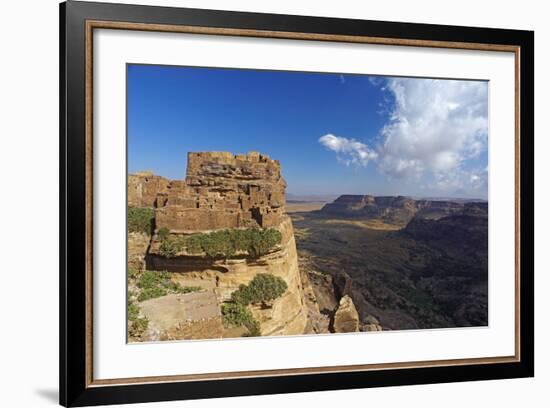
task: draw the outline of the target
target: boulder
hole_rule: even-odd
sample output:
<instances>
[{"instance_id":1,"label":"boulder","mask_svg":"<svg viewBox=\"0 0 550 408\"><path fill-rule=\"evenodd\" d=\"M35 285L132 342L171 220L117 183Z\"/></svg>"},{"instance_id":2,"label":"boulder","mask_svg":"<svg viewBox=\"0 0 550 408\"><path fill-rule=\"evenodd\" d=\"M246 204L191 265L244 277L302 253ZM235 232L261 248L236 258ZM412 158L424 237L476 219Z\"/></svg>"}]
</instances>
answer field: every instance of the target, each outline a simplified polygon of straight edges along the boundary
<instances>
[{"instance_id":1,"label":"boulder","mask_svg":"<svg viewBox=\"0 0 550 408\"><path fill-rule=\"evenodd\" d=\"M367 315L365 319L364 318L363 323L361 327L361 331L382 331L383 329L379 322L375 317L371 315Z\"/></svg>"}]
</instances>

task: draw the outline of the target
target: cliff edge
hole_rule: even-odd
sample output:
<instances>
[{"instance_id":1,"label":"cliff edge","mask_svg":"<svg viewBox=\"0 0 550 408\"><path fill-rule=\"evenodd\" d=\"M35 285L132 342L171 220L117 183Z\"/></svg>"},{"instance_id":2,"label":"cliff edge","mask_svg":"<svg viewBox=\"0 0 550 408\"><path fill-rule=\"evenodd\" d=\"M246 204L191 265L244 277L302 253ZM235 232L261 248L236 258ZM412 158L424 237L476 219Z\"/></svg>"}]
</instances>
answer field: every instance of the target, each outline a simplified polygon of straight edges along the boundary
<instances>
[{"instance_id":1,"label":"cliff edge","mask_svg":"<svg viewBox=\"0 0 550 408\"><path fill-rule=\"evenodd\" d=\"M281 174L279 162L257 152L239 155L223 152L193 152L188 154L188 166L185 180L162 181L149 174L129 179L129 190L144 193L130 201L149 204L154 207L154 227L147 252L144 257L147 271L169 272L170 280L179 288L194 288L192 293L176 293L143 301L141 310L149 322L150 339L171 339L233 337L251 334L247 319L258 325L255 335L287 335L302 334L308 330L308 310L304 301L304 290L300 276L292 221L285 211L285 182ZM234 293L247 287L260 274L269 275L277 282L284 281L285 291L269 301L249 302L238 317L245 322L248 332L237 324L228 324L224 311L234 311ZM156 188L156 195L152 200L152 191ZM231 315L234 321L241 321Z\"/></svg>"}]
</instances>

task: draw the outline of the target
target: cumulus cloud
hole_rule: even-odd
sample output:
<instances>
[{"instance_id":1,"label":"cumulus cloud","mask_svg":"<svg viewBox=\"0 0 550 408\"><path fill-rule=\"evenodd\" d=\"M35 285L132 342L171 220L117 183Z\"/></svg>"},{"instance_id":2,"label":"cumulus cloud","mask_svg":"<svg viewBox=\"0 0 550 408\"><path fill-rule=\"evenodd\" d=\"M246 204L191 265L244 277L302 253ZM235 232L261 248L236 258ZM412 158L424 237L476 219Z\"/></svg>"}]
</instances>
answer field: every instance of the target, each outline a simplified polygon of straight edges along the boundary
<instances>
[{"instance_id":1,"label":"cumulus cloud","mask_svg":"<svg viewBox=\"0 0 550 408\"><path fill-rule=\"evenodd\" d=\"M328 134L321 137L318 141L325 147L335 152L339 161L347 165L367 166L369 162L376 161L378 170L390 179L415 179L427 188L449 193L463 191L483 193L487 188L487 169L474 169L473 163L479 163L478 159L487 151L488 123L488 91L487 82L405 78L387 78L371 77L369 82L383 91L380 113L388 117L388 122L381 128L375 149L354 139Z\"/></svg>"},{"instance_id":2,"label":"cumulus cloud","mask_svg":"<svg viewBox=\"0 0 550 408\"><path fill-rule=\"evenodd\" d=\"M328 149L335 152L339 161L349 166L350 165L367 166L369 161L377 159L378 153L370 148L365 144L354 139L350 139L343 137L336 136L332 134L327 134L319 138L319 142Z\"/></svg>"},{"instance_id":3,"label":"cumulus cloud","mask_svg":"<svg viewBox=\"0 0 550 408\"><path fill-rule=\"evenodd\" d=\"M487 86L486 82L401 78L392 78L386 82L384 89L392 95L394 100L389 121L381 130L382 144L379 149L380 157L379 169L388 176L397 178L422 175L428 172L437 179L448 179L453 172L460 172L465 161L477 157L486 150L488 122L487 111Z\"/></svg>"},{"instance_id":4,"label":"cumulus cloud","mask_svg":"<svg viewBox=\"0 0 550 408\"><path fill-rule=\"evenodd\" d=\"M434 178L434 182L426 186L428 189L442 193L453 194L462 194L469 195L473 194L486 197L488 185L488 173L487 168L475 168L473 169L458 169L451 172L443 173L443 172L435 174Z\"/></svg>"}]
</instances>

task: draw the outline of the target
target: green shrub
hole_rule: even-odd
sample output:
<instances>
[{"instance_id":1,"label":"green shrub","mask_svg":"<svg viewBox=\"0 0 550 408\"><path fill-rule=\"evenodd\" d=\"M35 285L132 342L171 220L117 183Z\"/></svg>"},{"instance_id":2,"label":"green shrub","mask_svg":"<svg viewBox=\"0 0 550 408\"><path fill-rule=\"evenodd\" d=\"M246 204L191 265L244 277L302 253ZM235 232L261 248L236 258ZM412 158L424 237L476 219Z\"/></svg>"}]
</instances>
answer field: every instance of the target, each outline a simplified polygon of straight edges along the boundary
<instances>
[{"instance_id":1,"label":"green shrub","mask_svg":"<svg viewBox=\"0 0 550 408\"><path fill-rule=\"evenodd\" d=\"M243 326L247 328L249 336L260 336L260 325L258 321L254 319L252 315L245 305L237 303L226 303L221 306L223 318L226 323L230 325L239 326Z\"/></svg>"},{"instance_id":2,"label":"green shrub","mask_svg":"<svg viewBox=\"0 0 550 408\"><path fill-rule=\"evenodd\" d=\"M281 242L282 237L281 233L277 230L273 229L261 230L251 229L251 234L248 251L254 257L258 257L266 254L275 246Z\"/></svg>"},{"instance_id":3,"label":"green shrub","mask_svg":"<svg viewBox=\"0 0 550 408\"><path fill-rule=\"evenodd\" d=\"M183 294L201 291L202 289L202 287L196 286L183 286L183 287L178 284L174 284L176 285L174 291L177 293Z\"/></svg>"},{"instance_id":4,"label":"green shrub","mask_svg":"<svg viewBox=\"0 0 550 408\"><path fill-rule=\"evenodd\" d=\"M252 303L263 303L271 301L281 296L286 291L288 286L284 280L271 274L257 274L248 285L241 284L238 290L232 293L231 297L234 302L245 305Z\"/></svg>"},{"instance_id":5,"label":"green shrub","mask_svg":"<svg viewBox=\"0 0 550 408\"><path fill-rule=\"evenodd\" d=\"M239 251L247 251L253 257L258 257L266 254L281 242L282 236L278 230L274 229L248 229L244 230L238 229L230 229L202 234L195 234L188 236L170 236L166 235L161 241L159 249L159 253L166 257L174 257L185 248L189 254L195 254L203 252L210 257L230 257L235 255Z\"/></svg>"},{"instance_id":6,"label":"green shrub","mask_svg":"<svg viewBox=\"0 0 550 408\"><path fill-rule=\"evenodd\" d=\"M168 293L166 289L162 287L153 287L151 288L143 289L139 295L138 296L138 301L142 302L143 301L150 299L156 298L167 295Z\"/></svg>"},{"instance_id":7,"label":"green shrub","mask_svg":"<svg viewBox=\"0 0 550 408\"><path fill-rule=\"evenodd\" d=\"M135 268L128 266L128 278L132 279L136 279L139 275L139 270Z\"/></svg>"},{"instance_id":8,"label":"green shrub","mask_svg":"<svg viewBox=\"0 0 550 408\"><path fill-rule=\"evenodd\" d=\"M196 237L192 236L190 238L189 236L185 242L185 245L187 253L192 254L199 254L203 252L203 248L202 248L200 240L195 238Z\"/></svg>"},{"instance_id":9,"label":"green shrub","mask_svg":"<svg viewBox=\"0 0 550 408\"><path fill-rule=\"evenodd\" d=\"M167 239L170 233L170 230L167 228L166 227L162 227L158 232L158 236L161 241L163 241Z\"/></svg>"},{"instance_id":10,"label":"green shrub","mask_svg":"<svg viewBox=\"0 0 550 408\"><path fill-rule=\"evenodd\" d=\"M128 306L127 313L129 323L128 324L128 332L130 337L137 338L141 337L147 329L149 323L148 319L144 317L140 318L139 316L140 310L139 306L135 304L131 298L133 295L128 294Z\"/></svg>"},{"instance_id":11,"label":"green shrub","mask_svg":"<svg viewBox=\"0 0 550 408\"><path fill-rule=\"evenodd\" d=\"M141 337L144 334L148 327L149 322L147 318L137 318L136 320L132 321L129 325L128 330L130 337L137 338Z\"/></svg>"},{"instance_id":12,"label":"green shrub","mask_svg":"<svg viewBox=\"0 0 550 408\"><path fill-rule=\"evenodd\" d=\"M171 236L167 236L163 241L162 239L159 249L159 253L163 256L170 258L174 257L181 251L182 251L186 244L186 240L185 237Z\"/></svg>"},{"instance_id":13,"label":"green shrub","mask_svg":"<svg viewBox=\"0 0 550 408\"><path fill-rule=\"evenodd\" d=\"M261 331L260 324L257 320L253 320L247 327L248 331L249 331L248 335L245 335L245 337L256 337L261 336Z\"/></svg>"},{"instance_id":14,"label":"green shrub","mask_svg":"<svg viewBox=\"0 0 550 408\"><path fill-rule=\"evenodd\" d=\"M230 257L234 255L236 251L236 246L234 240L234 235L236 230L223 230L205 234L201 234L190 237L191 243L191 247L198 248L196 247L201 247L204 252L210 257L222 256L225 257Z\"/></svg>"},{"instance_id":15,"label":"green shrub","mask_svg":"<svg viewBox=\"0 0 550 408\"><path fill-rule=\"evenodd\" d=\"M167 295L168 290L175 290L176 284L170 280L169 274L166 272L144 271L137 282L137 285L141 290L138 296L138 301L142 301Z\"/></svg>"},{"instance_id":16,"label":"green shrub","mask_svg":"<svg viewBox=\"0 0 550 408\"><path fill-rule=\"evenodd\" d=\"M134 321L138 318L140 310L139 307L134 302L129 299L128 302L128 320L133 321Z\"/></svg>"},{"instance_id":17,"label":"green shrub","mask_svg":"<svg viewBox=\"0 0 550 408\"><path fill-rule=\"evenodd\" d=\"M221 308L224 322L231 325L247 327L248 332L247 336L261 336L260 325L254 318L246 306L252 303L259 303L268 302L281 296L287 290L287 285L284 280L271 274L257 274L248 285L240 285L239 289L232 293L231 298L233 302L223 303Z\"/></svg>"},{"instance_id":18,"label":"green shrub","mask_svg":"<svg viewBox=\"0 0 550 408\"><path fill-rule=\"evenodd\" d=\"M140 232L145 233L151 235L153 231L154 227L154 210L151 208L138 208L128 207L128 232Z\"/></svg>"},{"instance_id":19,"label":"green shrub","mask_svg":"<svg viewBox=\"0 0 550 408\"><path fill-rule=\"evenodd\" d=\"M182 294L194 292L203 290L198 286L183 286L171 280L169 272L148 271L144 271L139 278L137 282L137 286L140 290L140 292L137 296L138 301L142 301L167 295L169 293L177 293Z\"/></svg>"},{"instance_id":20,"label":"green shrub","mask_svg":"<svg viewBox=\"0 0 550 408\"><path fill-rule=\"evenodd\" d=\"M137 283L137 286L142 289L147 289L152 288L159 285L167 284L167 281L169 281L169 276L167 272L144 271Z\"/></svg>"}]
</instances>

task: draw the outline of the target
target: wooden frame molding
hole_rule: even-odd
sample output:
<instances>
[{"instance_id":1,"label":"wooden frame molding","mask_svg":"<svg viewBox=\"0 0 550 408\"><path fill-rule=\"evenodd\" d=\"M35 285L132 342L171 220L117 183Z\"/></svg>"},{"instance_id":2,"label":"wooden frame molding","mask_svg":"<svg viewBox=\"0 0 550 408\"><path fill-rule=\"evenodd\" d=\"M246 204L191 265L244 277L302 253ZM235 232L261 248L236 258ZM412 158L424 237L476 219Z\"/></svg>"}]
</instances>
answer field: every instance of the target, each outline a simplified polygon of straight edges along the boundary
<instances>
[{"instance_id":1,"label":"wooden frame molding","mask_svg":"<svg viewBox=\"0 0 550 408\"><path fill-rule=\"evenodd\" d=\"M327 18L88 2L70 0L60 5L60 312L60 404L67 406L79 406L313 391L525 377L534 377L534 69L534 33L530 31ZM493 357L314 367L283 369L100 379L94 378L93 286L94 192L93 168L94 140L93 83L94 31L102 29L275 39L467 50L513 53L515 60L515 266L515 300L514 355Z\"/></svg>"},{"instance_id":2,"label":"wooden frame molding","mask_svg":"<svg viewBox=\"0 0 550 408\"><path fill-rule=\"evenodd\" d=\"M365 36L339 35L278 31L208 27L201 27L185 25L176 25L141 23L133 23L114 21L88 20L86 24L88 29L92 30L96 28L141 31L179 33L244 37L267 38L335 42L406 46L474 50L487 51L516 52L519 48L518 46L498 44L492 44L461 42L453 41L419 40L400 38L392 38Z\"/></svg>"},{"instance_id":3,"label":"wooden frame molding","mask_svg":"<svg viewBox=\"0 0 550 408\"><path fill-rule=\"evenodd\" d=\"M87 330L86 384L91 387L96 386L185 381L189 381L267 376L286 376L299 374L332 373L347 371L357 371L380 370L400 368L404 369L455 365L508 363L520 361L520 339L519 330L520 326L519 255L519 185L520 159L518 154L520 141L519 116L519 92L520 88L519 75L520 64L519 57L520 47L507 45L383 38L363 36L332 35L305 33L233 29L179 25L169 25L91 20L86 22L86 150L87 173L86 195L89 199L87 208L88 212L86 225L88 241L87 246L86 279L88 299L93 299L93 247L93 211L91 202L93 195L93 57L93 29L111 29L156 32L161 32L266 38L370 44L474 50L514 53L516 70L515 77L515 87L516 99L515 103L516 185L515 189L516 211L516 270L515 307L516 311L515 336L515 355L510 356L409 362L315 367L304 368L197 374L93 380L93 305L91 301L87 302L86 326Z\"/></svg>"}]
</instances>

